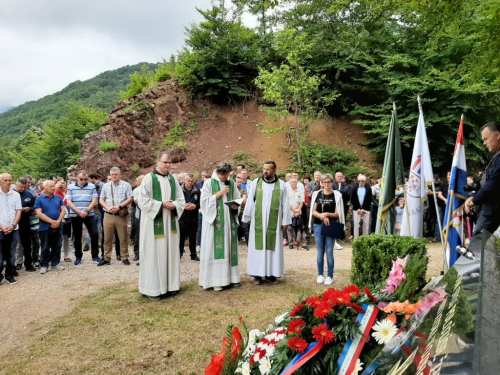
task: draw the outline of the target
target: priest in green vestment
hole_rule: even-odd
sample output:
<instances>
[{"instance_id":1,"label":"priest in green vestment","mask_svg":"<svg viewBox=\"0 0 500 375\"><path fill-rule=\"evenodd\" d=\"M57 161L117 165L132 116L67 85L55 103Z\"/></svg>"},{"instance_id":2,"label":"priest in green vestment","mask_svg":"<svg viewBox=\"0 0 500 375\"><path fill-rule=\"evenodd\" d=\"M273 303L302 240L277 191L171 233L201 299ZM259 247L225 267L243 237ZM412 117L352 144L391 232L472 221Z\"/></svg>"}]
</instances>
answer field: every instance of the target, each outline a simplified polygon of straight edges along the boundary
<instances>
[{"instance_id":1,"label":"priest in green vestment","mask_svg":"<svg viewBox=\"0 0 500 375\"><path fill-rule=\"evenodd\" d=\"M259 285L264 277L272 283L282 276L285 272L283 245L283 232L292 221L287 191L285 182L279 179L276 174L276 165L274 161L269 161L264 164L263 175L252 182L242 219L245 222L250 222L250 230L248 248L247 273L255 278L254 283Z\"/></svg>"},{"instance_id":2,"label":"priest in green vestment","mask_svg":"<svg viewBox=\"0 0 500 375\"><path fill-rule=\"evenodd\" d=\"M231 167L228 163L221 162L214 171L211 178L205 181L201 190L201 210L203 214L200 259L199 285L205 289L212 288L216 291L221 291L226 286L240 286L240 275L238 249L238 207L234 205L230 207L224 203L240 198L240 193L233 179L229 178Z\"/></svg>"},{"instance_id":3,"label":"priest in green vestment","mask_svg":"<svg viewBox=\"0 0 500 375\"><path fill-rule=\"evenodd\" d=\"M140 226L141 233L139 247L140 261L139 284L139 292L154 300L171 293L177 293L180 289L180 259L179 242L180 238L178 221L182 214L185 206L184 195L177 180L170 172L171 158L169 152L161 152L157 159L157 165L153 171L145 176L139 188L138 199L138 206L141 211Z\"/></svg>"}]
</instances>

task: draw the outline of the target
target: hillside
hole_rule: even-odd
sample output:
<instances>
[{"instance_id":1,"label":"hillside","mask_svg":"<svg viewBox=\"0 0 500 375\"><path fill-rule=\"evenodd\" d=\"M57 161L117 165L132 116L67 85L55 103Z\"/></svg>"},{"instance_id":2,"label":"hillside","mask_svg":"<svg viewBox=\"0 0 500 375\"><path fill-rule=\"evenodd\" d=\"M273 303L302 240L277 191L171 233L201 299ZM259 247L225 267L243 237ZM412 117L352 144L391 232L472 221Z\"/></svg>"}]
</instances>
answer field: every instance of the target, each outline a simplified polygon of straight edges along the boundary
<instances>
[{"instance_id":1,"label":"hillside","mask_svg":"<svg viewBox=\"0 0 500 375\"><path fill-rule=\"evenodd\" d=\"M87 106L102 109L108 113L120 99L119 90L125 90L127 84L130 83L130 74L140 70L142 65L145 64L151 69L155 69L158 64L139 63L134 65L122 67L118 69L104 72L93 78L83 81L76 81L71 83L62 90L51 95L46 96L38 100L25 103L4 113L0 113L0 134L3 136L9 136L16 137L22 134L32 126L41 127L45 122L58 119L66 113L69 102L75 102Z\"/></svg>"},{"instance_id":2,"label":"hillside","mask_svg":"<svg viewBox=\"0 0 500 375\"><path fill-rule=\"evenodd\" d=\"M257 101L253 99L242 105L217 105L202 97L191 100L184 88L178 86L176 80L170 80L151 90L138 95L126 101L120 101L110 113L106 122L100 129L87 135L80 145L82 154L75 169L84 169L106 176L112 166L119 166L128 180L141 173L149 172L154 164L158 151L164 147L163 143L173 125L180 122L184 129L186 150L178 150L174 158L173 172L198 172L204 169L211 171L217 163L224 160L233 161L236 153L245 152L250 155L255 163L254 176L260 168L261 163L266 160L275 160L280 174L291 164L291 155L287 150L287 143L284 132L275 135L263 134L255 124L262 123L268 125L268 115L260 110ZM358 164L374 174L380 167L374 163L374 155L358 144L367 140L361 125L352 124L350 117L342 117L335 119L317 120L312 124L308 140L342 147L357 154L359 158ZM116 150L100 151L100 145L105 142L117 143Z\"/></svg>"}]
</instances>

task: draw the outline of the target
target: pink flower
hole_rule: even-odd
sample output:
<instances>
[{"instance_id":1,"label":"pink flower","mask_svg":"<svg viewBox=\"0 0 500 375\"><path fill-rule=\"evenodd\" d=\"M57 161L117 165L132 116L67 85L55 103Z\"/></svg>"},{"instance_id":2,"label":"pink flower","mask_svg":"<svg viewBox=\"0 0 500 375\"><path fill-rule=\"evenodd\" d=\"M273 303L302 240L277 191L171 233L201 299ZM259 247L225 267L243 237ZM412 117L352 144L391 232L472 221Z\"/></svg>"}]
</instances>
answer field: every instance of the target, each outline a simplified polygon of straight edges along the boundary
<instances>
[{"instance_id":1,"label":"pink flower","mask_svg":"<svg viewBox=\"0 0 500 375\"><path fill-rule=\"evenodd\" d=\"M439 303L445 300L447 295L448 295L444 290L443 288L437 288L432 292L428 294L427 294L424 300L415 313L415 318L418 318L422 314L429 310Z\"/></svg>"}]
</instances>

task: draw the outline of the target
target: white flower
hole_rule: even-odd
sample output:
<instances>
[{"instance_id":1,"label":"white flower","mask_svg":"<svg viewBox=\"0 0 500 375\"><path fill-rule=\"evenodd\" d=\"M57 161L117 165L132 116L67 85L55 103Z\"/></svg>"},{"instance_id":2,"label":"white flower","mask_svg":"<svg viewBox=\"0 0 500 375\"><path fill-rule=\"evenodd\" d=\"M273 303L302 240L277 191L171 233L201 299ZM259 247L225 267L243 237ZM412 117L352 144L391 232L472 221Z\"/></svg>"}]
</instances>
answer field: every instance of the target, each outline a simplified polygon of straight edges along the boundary
<instances>
[{"instance_id":1,"label":"white flower","mask_svg":"<svg viewBox=\"0 0 500 375\"><path fill-rule=\"evenodd\" d=\"M269 358L265 356L260 360L259 361L259 369L262 375L267 375L271 369L271 364Z\"/></svg>"},{"instance_id":2,"label":"white flower","mask_svg":"<svg viewBox=\"0 0 500 375\"><path fill-rule=\"evenodd\" d=\"M249 332L249 343L251 343L255 342L257 338L260 338L263 333L258 329L254 329Z\"/></svg>"},{"instance_id":3,"label":"white flower","mask_svg":"<svg viewBox=\"0 0 500 375\"><path fill-rule=\"evenodd\" d=\"M271 357L274 352L275 352L276 348L275 346L269 346L266 350L266 356Z\"/></svg>"},{"instance_id":4,"label":"white flower","mask_svg":"<svg viewBox=\"0 0 500 375\"><path fill-rule=\"evenodd\" d=\"M374 337L378 344L384 345L388 343L392 339L396 333L398 329L390 320L384 319L373 326L373 330L376 331L372 333L373 338Z\"/></svg>"},{"instance_id":5,"label":"white flower","mask_svg":"<svg viewBox=\"0 0 500 375\"><path fill-rule=\"evenodd\" d=\"M250 375L250 366L248 362L244 362L246 363L243 363L241 370L242 375Z\"/></svg>"},{"instance_id":6,"label":"white flower","mask_svg":"<svg viewBox=\"0 0 500 375\"><path fill-rule=\"evenodd\" d=\"M358 358L356 362L355 366L353 370L352 375L358 375L361 370L362 372L364 363L363 364L359 358Z\"/></svg>"},{"instance_id":7,"label":"white flower","mask_svg":"<svg viewBox=\"0 0 500 375\"><path fill-rule=\"evenodd\" d=\"M286 312L280 315L275 318L275 324L278 325L288 316L289 312Z\"/></svg>"}]
</instances>

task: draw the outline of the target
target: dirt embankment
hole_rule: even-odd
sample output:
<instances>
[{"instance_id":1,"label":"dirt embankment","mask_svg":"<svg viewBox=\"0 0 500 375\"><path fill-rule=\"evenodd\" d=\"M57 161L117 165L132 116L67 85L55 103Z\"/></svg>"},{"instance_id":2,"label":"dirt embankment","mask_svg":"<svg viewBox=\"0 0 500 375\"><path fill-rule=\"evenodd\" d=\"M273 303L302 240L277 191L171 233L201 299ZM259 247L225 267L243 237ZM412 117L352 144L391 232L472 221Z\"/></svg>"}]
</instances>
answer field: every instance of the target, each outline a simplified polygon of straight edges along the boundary
<instances>
[{"instance_id":1,"label":"dirt embankment","mask_svg":"<svg viewBox=\"0 0 500 375\"><path fill-rule=\"evenodd\" d=\"M257 125L261 124L268 129L282 124L269 122L269 116L259 108L257 101L253 99L238 105L217 105L204 98L190 99L188 93L173 79L151 90L140 94L126 101L119 102L109 116L105 124L97 131L90 133L81 143L82 156L78 163L77 169L84 169L106 176L112 166L119 166L127 179L152 168L157 154L172 125L179 121L183 124L187 149L176 153L173 172L193 172L205 169L211 171L216 164L222 160L231 161L235 153L239 151L248 152L256 161L275 160L280 171L286 168L292 163L285 132L272 135L262 133ZM328 118L314 121L309 128L309 140L317 142L341 146L357 153L360 159L359 163L370 170L376 171L377 167L374 163L374 158L367 148L358 144L367 140L361 125L352 124L352 118L344 116L336 118ZM113 142L118 144L115 150L101 151L99 146L104 142Z\"/></svg>"}]
</instances>

